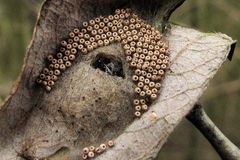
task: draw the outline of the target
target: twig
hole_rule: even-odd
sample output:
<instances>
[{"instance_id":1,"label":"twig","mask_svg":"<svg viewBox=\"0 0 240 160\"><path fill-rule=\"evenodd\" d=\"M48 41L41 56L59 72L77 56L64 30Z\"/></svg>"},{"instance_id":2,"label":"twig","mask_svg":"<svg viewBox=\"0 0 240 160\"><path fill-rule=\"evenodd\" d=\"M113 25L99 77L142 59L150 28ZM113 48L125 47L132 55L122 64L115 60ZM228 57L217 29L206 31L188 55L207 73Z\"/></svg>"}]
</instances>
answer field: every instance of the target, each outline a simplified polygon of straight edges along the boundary
<instances>
[{"instance_id":1,"label":"twig","mask_svg":"<svg viewBox=\"0 0 240 160\"><path fill-rule=\"evenodd\" d=\"M240 160L240 152L239 148L230 141L216 126L207 115L204 110L201 106L200 104L196 104L191 112L187 115L187 119L197 128L198 128L201 133L205 136L214 148L218 153L222 159L227 160Z\"/></svg>"}]
</instances>

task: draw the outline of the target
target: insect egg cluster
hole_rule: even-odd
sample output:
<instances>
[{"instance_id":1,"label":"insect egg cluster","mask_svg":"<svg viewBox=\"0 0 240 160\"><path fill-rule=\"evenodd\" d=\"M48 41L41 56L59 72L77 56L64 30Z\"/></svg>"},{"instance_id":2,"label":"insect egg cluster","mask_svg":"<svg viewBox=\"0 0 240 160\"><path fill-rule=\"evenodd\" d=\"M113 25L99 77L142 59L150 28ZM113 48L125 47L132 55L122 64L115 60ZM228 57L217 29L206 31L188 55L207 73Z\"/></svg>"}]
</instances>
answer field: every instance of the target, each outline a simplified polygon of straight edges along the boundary
<instances>
[{"instance_id":1,"label":"insect egg cluster","mask_svg":"<svg viewBox=\"0 0 240 160\"><path fill-rule=\"evenodd\" d=\"M106 143L108 144L103 143L101 144L97 147L92 146L83 148L83 154L82 158L84 159L93 158L97 155L98 155L104 152L104 150L105 152L107 148L110 147L110 148L114 146L114 142L111 140L110 140Z\"/></svg>"},{"instance_id":2,"label":"insect egg cluster","mask_svg":"<svg viewBox=\"0 0 240 160\"><path fill-rule=\"evenodd\" d=\"M147 23L129 9L117 9L114 15L110 15L105 17L101 16L83 23L81 29L76 28L71 32L69 34L69 38L61 42L61 46L56 54L49 55L47 58L48 64L43 70L37 80L37 83L42 84L48 92L50 91L55 84L59 77L67 68L71 67L78 54L86 54L99 47L106 46L112 43L121 43L125 53L125 58L133 72L132 80L135 82L135 98L133 102L135 109L135 115L139 117L147 110L152 101L156 99L161 86L161 81L165 74L165 73L169 66L169 52L167 43L162 38L162 34L156 29Z\"/></svg>"}]
</instances>

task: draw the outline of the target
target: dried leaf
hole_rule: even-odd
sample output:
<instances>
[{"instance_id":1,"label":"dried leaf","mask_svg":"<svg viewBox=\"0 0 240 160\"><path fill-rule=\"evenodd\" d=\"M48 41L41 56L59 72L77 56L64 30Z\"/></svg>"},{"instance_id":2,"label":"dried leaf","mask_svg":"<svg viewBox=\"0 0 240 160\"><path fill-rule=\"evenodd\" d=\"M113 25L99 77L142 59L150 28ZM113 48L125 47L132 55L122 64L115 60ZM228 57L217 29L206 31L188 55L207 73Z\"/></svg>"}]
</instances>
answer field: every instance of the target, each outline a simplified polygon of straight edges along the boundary
<instances>
[{"instance_id":1,"label":"dried leaf","mask_svg":"<svg viewBox=\"0 0 240 160\"><path fill-rule=\"evenodd\" d=\"M214 33L204 33L191 29L173 25L170 33L168 37L171 54L171 60L173 63L164 81L163 87L161 91L160 97L147 113L140 119L135 121L117 138L115 147L97 158L97 160L114 159L127 159L131 160L144 159L142 160L150 159L154 159L165 142L174 129L192 108L206 89L209 82L213 77L226 59L231 49L231 47L235 42L229 37L220 33L212 34ZM152 120L153 112L157 118L155 121Z\"/></svg>"},{"instance_id":2,"label":"dried leaf","mask_svg":"<svg viewBox=\"0 0 240 160\"><path fill-rule=\"evenodd\" d=\"M125 6L132 8L150 22L155 23L157 18L166 21L174 9L181 4L183 0L162 1L154 0L149 3L142 1L137 2L124 0L119 1L115 0L109 1L101 0L97 1L87 0L76 1L72 0L55 1L47 0L43 5L38 22L36 26L32 42L27 52L22 73L11 94L2 107L0 111L0 152L2 159L7 160L20 158L31 159L48 157L57 152L51 159L78 159L84 146L98 144L110 139L116 139L116 146L96 159L151 159L155 157L169 135L180 121L190 110L206 88L209 81L214 75L226 58L234 41L225 35L221 34L205 34L194 30L172 25L168 38L170 45L172 64L163 85L160 97L146 114L141 118L133 122L133 108L131 102L134 94L130 71L123 57L124 53L121 45L115 44L97 49L88 56L82 58L68 71L64 73L53 92L47 93L36 85L35 80L45 64L45 59L48 54L56 52L57 45L75 26L80 26L83 21L101 14L109 15L114 7ZM112 76L91 66L96 56L102 53L122 60L125 78Z\"/></svg>"}]
</instances>

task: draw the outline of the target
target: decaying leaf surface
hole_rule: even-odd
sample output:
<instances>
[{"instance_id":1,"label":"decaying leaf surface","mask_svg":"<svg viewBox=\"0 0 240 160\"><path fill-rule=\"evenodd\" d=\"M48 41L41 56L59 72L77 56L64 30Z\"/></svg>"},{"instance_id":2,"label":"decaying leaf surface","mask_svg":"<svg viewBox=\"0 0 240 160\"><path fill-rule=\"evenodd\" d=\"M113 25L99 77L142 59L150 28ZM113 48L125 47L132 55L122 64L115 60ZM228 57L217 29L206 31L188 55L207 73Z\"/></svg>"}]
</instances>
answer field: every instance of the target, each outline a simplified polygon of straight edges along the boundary
<instances>
[{"instance_id":1,"label":"decaying leaf surface","mask_svg":"<svg viewBox=\"0 0 240 160\"><path fill-rule=\"evenodd\" d=\"M87 56L80 57L77 63L68 71L64 73L56 87L51 93L47 93L36 85L35 80L45 63L46 56L50 53L55 53L59 43L74 27L81 26L82 22L101 14L108 15L116 8L125 6L131 8L153 24L160 18L166 20L170 13L183 1L179 0L153 1L149 3L142 1L137 2L124 0L119 1L115 0L109 1L102 0L96 1L87 0L83 1L71 0L56 1L48 0L43 5L31 44L25 59L25 65L20 80L12 94L1 108L0 117L0 153L4 160L20 158L31 159L49 157L59 150L64 149L64 154L58 153L50 159L79 159L83 147L89 145L97 145L109 139L116 139L116 146L96 159L149 159L154 158L174 128L187 113L202 94L210 80L224 61L234 41L230 38L222 34L206 34L190 29L174 26L167 35L170 45L172 64L171 69L164 82L160 98L142 118L133 122L133 110L131 102L133 98L133 84L131 80L131 73L125 61L123 50L120 44L115 44L97 49ZM112 76L93 68L92 64L99 54L114 57L122 62L125 78Z\"/></svg>"},{"instance_id":2,"label":"decaying leaf surface","mask_svg":"<svg viewBox=\"0 0 240 160\"><path fill-rule=\"evenodd\" d=\"M202 33L198 31L178 26L172 26L171 32L169 34L168 38L170 47L172 64L170 70L165 79L161 92L160 97L147 113L140 119L135 121L125 130L123 134L118 137L116 141L116 146L101 156L96 159L100 160L109 159L110 157L114 157L114 159L129 159L133 160L140 159L154 159L164 143L166 142L167 138L181 120L192 108L207 87L209 82L226 59L231 47L231 45L235 43L231 38L223 34L218 33L214 34L206 33Z\"/></svg>"}]
</instances>

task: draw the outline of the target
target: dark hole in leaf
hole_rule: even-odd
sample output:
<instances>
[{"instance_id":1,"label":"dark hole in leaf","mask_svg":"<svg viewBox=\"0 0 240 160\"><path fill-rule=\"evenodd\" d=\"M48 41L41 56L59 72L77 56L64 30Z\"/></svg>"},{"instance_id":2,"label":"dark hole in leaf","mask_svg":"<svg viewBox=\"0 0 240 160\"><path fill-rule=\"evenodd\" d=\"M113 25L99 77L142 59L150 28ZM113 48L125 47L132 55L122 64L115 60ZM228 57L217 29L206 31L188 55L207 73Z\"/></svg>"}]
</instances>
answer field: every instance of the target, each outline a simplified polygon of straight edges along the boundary
<instances>
[{"instance_id":1,"label":"dark hole in leaf","mask_svg":"<svg viewBox=\"0 0 240 160\"><path fill-rule=\"evenodd\" d=\"M111 56L103 54L98 54L92 64L93 68L97 69L97 68L104 72L105 72L112 76L116 76L124 78L125 76L123 72L123 68L121 60L116 58L116 57Z\"/></svg>"}]
</instances>

